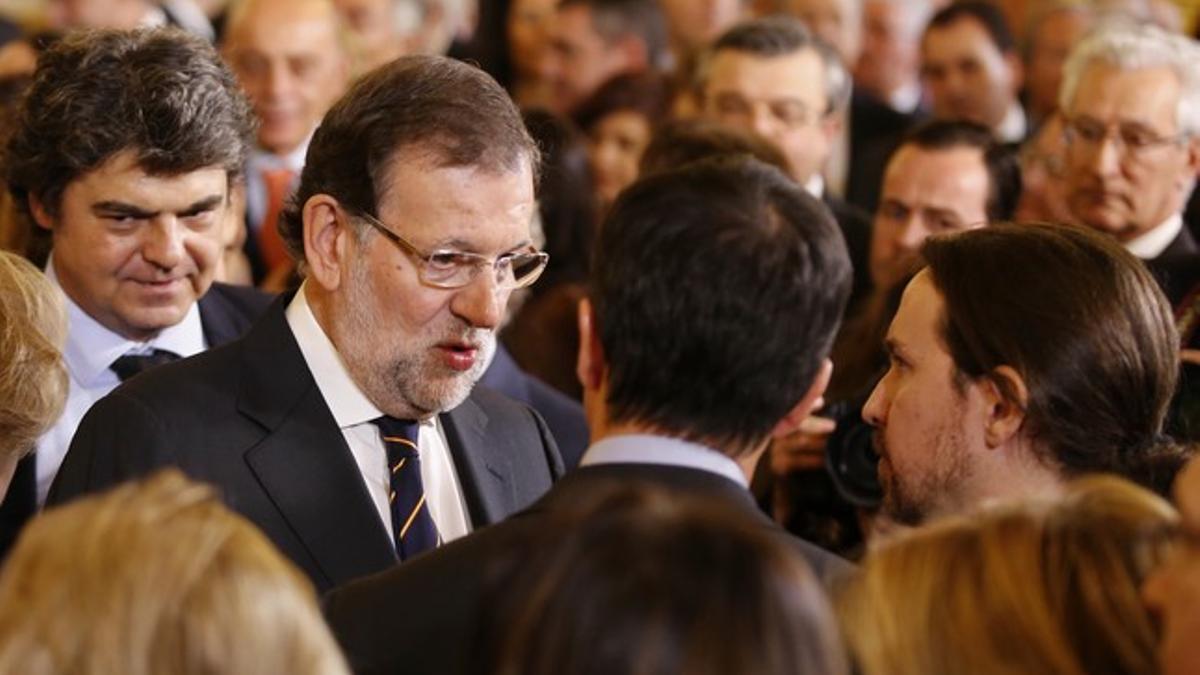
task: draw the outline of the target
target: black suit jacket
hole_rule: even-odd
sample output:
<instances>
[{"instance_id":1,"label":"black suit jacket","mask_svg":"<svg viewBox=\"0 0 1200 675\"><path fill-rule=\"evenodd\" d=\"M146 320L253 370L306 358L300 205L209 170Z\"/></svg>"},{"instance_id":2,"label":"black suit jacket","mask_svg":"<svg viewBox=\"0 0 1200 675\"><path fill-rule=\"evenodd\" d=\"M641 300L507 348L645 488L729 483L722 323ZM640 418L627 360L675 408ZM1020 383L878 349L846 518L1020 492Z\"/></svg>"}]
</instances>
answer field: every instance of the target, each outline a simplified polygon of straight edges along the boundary
<instances>
[{"instance_id":1,"label":"black suit jacket","mask_svg":"<svg viewBox=\"0 0 1200 675\"><path fill-rule=\"evenodd\" d=\"M270 303L271 296L251 288L214 283L198 303L203 334L208 347L213 347L228 343L241 336L266 309ZM8 492L0 505L0 561L5 557L23 526L36 512L36 456L30 455L19 463Z\"/></svg>"},{"instance_id":2,"label":"black suit jacket","mask_svg":"<svg viewBox=\"0 0 1200 675\"><path fill-rule=\"evenodd\" d=\"M588 444L589 434L581 404L520 369L513 357L502 344L498 344L495 356L480 380L480 384L529 405L540 414L547 423L562 457L565 470L571 470L577 466Z\"/></svg>"},{"instance_id":3,"label":"black suit jacket","mask_svg":"<svg viewBox=\"0 0 1200 675\"><path fill-rule=\"evenodd\" d=\"M1200 248L1186 223L1179 233L1159 256L1145 262L1174 308L1178 307L1188 293L1195 286L1200 268Z\"/></svg>"},{"instance_id":4,"label":"black suit jacket","mask_svg":"<svg viewBox=\"0 0 1200 675\"><path fill-rule=\"evenodd\" d=\"M871 286L869 267L869 251L872 225L869 215L859 208L826 193L823 197L824 203L828 206L839 226L845 239L853 269L853 286L847 309L847 314L863 298L869 293Z\"/></svg>"},{"instance_id":5,"label":"black suit jacket","mask_svg":"<svg viewBox=\"0 0 1200 675\"><path fill-rule=\"evenodd\" d=\"M866 94L855 89L850 103L848 124L849 144L849 163L845 189L846 200L872 214L877 209L885 169L891 155L911 129L920 121L920 117L899 112Z\"/></svg>"},{"instance_id":6,"label":"black suit jacket","mask_svg":"<svg viewBox=\"0 0 1200 675\"><path fill-rule=\"evenodd\" d=\"M486 587L484 580L486 560L524 540L526 534L544 523L548 515L604 484L634 480L650 482L666 489L727 503L732 511L738 511L799 551L823 582L830 585L852 570L850 563L789 535L759 511L747 489L721 476L701 470L650 464L612 464L583 467L569 474L531 508L501 524L486 529L381 574L359 580L326 596L325 613L356 674L388 673L453 675L469 671L472 650L486 613L482 600Z\"/></svg>"},{"instance_id":7,"label":"black suit jacket","mask_svg":"<svg viewBox=\"0 0 1200 675\"><path fill-rule=\"evenodd\" d=\"M251 520L322 590L394 565L395 552L349 449L306 364L284 316L286 298L280 298L243 339L189 359L158 368L130 380L93 406L82 422L49 495L50 505L168 466L177 466L194 479L217 485L228 505ZM533 410L493 392L480 390L440 418L472 521L476 528L497 521L535 501L563 471L560 456L543 421Z\"/></svg>"}]
</instances>

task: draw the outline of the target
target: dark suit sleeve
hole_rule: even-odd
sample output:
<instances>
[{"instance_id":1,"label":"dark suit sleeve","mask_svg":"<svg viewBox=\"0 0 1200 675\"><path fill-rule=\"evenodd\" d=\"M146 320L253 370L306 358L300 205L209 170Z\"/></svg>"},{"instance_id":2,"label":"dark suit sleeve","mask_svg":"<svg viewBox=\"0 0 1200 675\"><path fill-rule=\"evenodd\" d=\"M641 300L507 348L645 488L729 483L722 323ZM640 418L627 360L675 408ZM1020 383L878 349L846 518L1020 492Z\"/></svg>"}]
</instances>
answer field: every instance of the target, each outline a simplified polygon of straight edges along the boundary
<instances>
[{"instance_id":1,"label":"dark suit sleeve","mask_svg":"<svg viewBox=\"0 0 1200 675\"><path fill-rule=\"evenodd\" d=\"M152 410L138 399L116 392L98 401L83 418L48 495L47 506L61 504L82 495L98 491L174 463L168 432Z\"/></svg>"}]
</instances>

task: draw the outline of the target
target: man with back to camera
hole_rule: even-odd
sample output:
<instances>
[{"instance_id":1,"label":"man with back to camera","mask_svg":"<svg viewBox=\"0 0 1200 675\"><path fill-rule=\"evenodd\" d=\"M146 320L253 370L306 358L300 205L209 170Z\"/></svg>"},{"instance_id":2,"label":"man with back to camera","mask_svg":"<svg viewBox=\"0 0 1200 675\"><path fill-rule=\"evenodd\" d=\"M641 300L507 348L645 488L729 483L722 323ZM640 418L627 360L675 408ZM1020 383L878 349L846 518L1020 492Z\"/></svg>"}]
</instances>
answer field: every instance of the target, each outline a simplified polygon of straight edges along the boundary
<instances>
[{"instance_id":1,"label":"man with back to camera","mask_svg":"<svg viewBox=\"0 0 1200 675\"><path fill-rule=\"evenodd\" d=\"M207 43L178 31L161 30L137 32L106 31L68 36L42 56L7 146L6 179L16 202L53 244L46 272L67 298L69 329L64 357L71 378L68 400L62 416L38 442L36 456L23 465L5 508L21 507L27 516L44 500L79 423L88 409L125 379L161 361L193 355L237 338L266 307L269 299L251 290L212 283L220 255L222 226L230 214L230 189L240 176L253 126L248 106L231 75Z\"/></svg>"},{"instance_id":2,"label":"man with back to camera","mask_svg":"<svg viewBox=\"0 0 1200 675\"><path fill-rule=\"evenodd\" d=\"M874 427L885 518L906 525L917 525L943 515L958 513L991 501L1056 494L1064 480L1090 472L1115 473L1149 485L1160 481L1151 462L1177 381L1178 341L1169 305L1144 265L1113 241L1084 228L1062 225L994 224L989 227L928 238L921 253L927 266L909 283L885 339L890 366L863 409L863 418Z\"/></svg>"},{"instance_id":3,"label":"man with back to camera","mask_svg":"<svg viewBox=\"0 0 1200 675\"><path fill-rule=\"evenodd\" d=\"M600 231L589 298L578 311L581 340L578 367L593 441L581 464L530 510L407 565L336 590L327 600L327 615L356 672L459 673L468 668L469 644L483 612L480 584L489 558L591 490L610 481L648 480L672 493L689 494L725 504L751 527L765 529L795 546L827 584L849 568L844 561L786 534L756 509L747 480L771 438L795 429L820 399L832 367L826 358L849 292L851 272L843 241L827 209L778 171L753 159L702 162L644 178L621 194ZM403 601L405 613L385 611Z\"/></svg>"},{"instance_id":4,"label":"man with back to camera","mask_svg":"<svg viewBox=\"0 0 1200 675\"><path fill-rule=\"evenodd\" d=\"M535 281L547 259L529 243L538 153L510 99L494 80L472 66L441 57L403 57L359 80L325 117L310 145L297 199L285 215L283 234L305 280L298 292L281 297L242 340L212 353L148 374L104 399L82 424L51 495L57 503L169 464L220 488L229 504L259 526L322 590L384 568L503 518L538 498L562 472L561 458L544 424L531 409L474 385L487 364L510 292Z\"/></svg>"}]
</instances>

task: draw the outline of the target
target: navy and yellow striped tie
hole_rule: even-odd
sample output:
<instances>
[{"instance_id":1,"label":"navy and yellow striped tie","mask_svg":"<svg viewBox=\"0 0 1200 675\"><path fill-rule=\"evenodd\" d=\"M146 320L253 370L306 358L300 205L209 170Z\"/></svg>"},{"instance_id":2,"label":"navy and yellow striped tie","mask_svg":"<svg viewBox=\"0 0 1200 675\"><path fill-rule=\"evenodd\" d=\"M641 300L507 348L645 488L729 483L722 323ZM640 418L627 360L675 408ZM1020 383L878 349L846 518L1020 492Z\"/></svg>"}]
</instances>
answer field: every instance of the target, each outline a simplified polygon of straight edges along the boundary
<instances>
[{"instance_id":1,"label":"navy and yellow striped tie","mask_svg":"<svg viewBox=\"0 0 1200 675\"><path fill-rule=\"evenodd\" d=\"M380 430L387 454L389 470L389 498L393 533L399 558L405 560L439 545L440 537L427 505L421 476L420 461L417 445L419 426L417 422L397 419L385 416L372 421Z\"/></svg>"}]
</instances>

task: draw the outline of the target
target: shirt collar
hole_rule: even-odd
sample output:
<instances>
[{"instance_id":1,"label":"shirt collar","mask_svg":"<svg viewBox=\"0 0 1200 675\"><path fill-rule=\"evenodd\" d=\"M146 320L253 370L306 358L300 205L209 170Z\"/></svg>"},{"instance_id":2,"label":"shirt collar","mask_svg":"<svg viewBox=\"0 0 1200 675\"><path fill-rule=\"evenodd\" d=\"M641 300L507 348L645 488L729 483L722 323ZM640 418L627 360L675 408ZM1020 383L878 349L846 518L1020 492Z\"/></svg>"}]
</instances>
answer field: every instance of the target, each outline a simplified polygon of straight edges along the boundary
<instances>
[{"instance_id":1,"label":"shirt collar","mask_svg":"<svg viewBox=\"0 0 1200 675\"><path fill-rule=\"evenodd\" d=\"M675 438L645 434L629 434L605 438L591 445L581 459L580 466L622 463L668 465L701 470L723 476L744 487L748 487L746 476L734 460L716 450L709 447Z\"/></svg>"},{"instance_id":2,"label":"shirt collar","mask_svg":"<svg viewBox=\"0 0 1200 675\"><path fill-rule=\"evenodd\" d=\"M316 383L339 428L344 429L374 420L384 414L365 395L351 377L339 353L315 318L306 299L307 282L304 282L286 310L286 318Z\"/></svg>"},{"instance_id":3,"label":"shirt collar","mask_svg":"<svg viewBox=\"0 0 1200 675\"><path fill-rule=\"evenodd\" d=\"M1027 120L1024 111L1019 103L1013 102L1008 110L1004 118L994 131L997 138L1003 143L1013 143L1023 141L1027 132Z\"/></svg>"},{"instance_id":4,"label":"shirt collar","mask_svg":"<svg viewBox=\"0 0 1200 675\"><path fill-rule=\"evenodd\" d=\"M249 172L252 176L265 170L286 169L298 174L303 169L308 146L311 140L312 133L293 151L284 155L277 155L256 147L250 150L247 161Z\"/></svg>"},{"instance_id":5,"label":"shirt collar","mask_svg":"<svg viewBox=\"0 0 1200 675\"><path fill-rule=\"evenodd\" d=\"M117 358L129 353L146 353L155 348L169 351L182 357L188 357L204 351L206 346L197 302L192 304L182 321L161 331L158 335L144 342L131 340L110 330L88 314L64 292L68 318L68 334L64 354L64 360L74 379L87 387L108 370ZM45 274L55 286L61 288L54 269L52 252Z\"/></svg>"},{"instance_id":6,"label":"shirt collar","mask_svg":"<svg viewBox=\"0 0 1200 675\"><path fill-rule=\"evenodd\" d=\"M1124 243L1126 249L1140 259L1149 260L1156 258L1166 250L1179 234L1183 227L1182 214L1176 213L1158 226Z\"/></svg>"},{"instance_id":7,"label":"shirt collar","mask_svg":"<svg viewBox=\"0 0 1200 675\"><path fill-rule=\"evenodd\" d=\"M810 178L803 187L810 195L817 199L823 199L823 195L825 190L825 182L824 178L820 172L815 172Z\"/></svg>"}]
</instances>

